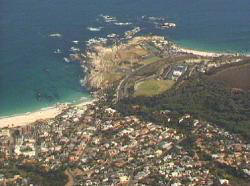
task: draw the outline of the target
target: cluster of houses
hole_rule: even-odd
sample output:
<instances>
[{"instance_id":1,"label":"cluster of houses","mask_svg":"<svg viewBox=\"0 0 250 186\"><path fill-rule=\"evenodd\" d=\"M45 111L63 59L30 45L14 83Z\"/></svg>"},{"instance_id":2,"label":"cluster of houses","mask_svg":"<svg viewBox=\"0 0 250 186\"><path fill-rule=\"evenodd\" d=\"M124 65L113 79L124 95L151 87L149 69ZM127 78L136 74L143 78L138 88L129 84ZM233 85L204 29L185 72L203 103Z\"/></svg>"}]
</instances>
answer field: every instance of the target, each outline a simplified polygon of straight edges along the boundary
<instances>
[{"instance_id":1,"label":"cluster of houses","mask_svg":"<svg viewBox=\"0 0 250 186\"><path fill-rule=\"evenodd\" d=\"M96 102L84 108L72 107L54 119L38 122L35 124L13 129L4 128L0 130L0 165L0 185L3 183L16 183L23 179L27 181L28 179L17 173L5 175L5 168L9 167L6 162L13 161L17 163L23 163L23 159L38 165L43 169L50 171L55 171L60 168L64 167L72 174L75 185L115 185L122 184L145 185L197 185L230 184L230 180L223 177L216 176L208 167L209 161L205 161L199 154L200 151L205 153L211 157L211 161L215 161L237 169L247 176L249 176L250 164L250 145L245 143L238 137L204 122L193 119L190 115L184 115L178 119L178 126L188 127L189 132L195 139L194 144L195 148L191 150L186 146L184 142L187 138L187 134L180 131L175 127L169 127L144 121L133 115L125 117L115 110L99 104ZM173 118L168 115L170 112L161 112L169 119L165 120L171 125ZM28 184L34 184L31 179ZM199 151L195 152L198 147Z\"/></svg>"},{"instance_id":2,"label":"cluster of houses","mask_svg":"<svg viewBox=\"0 0 250 186\"><path fill-rule=\"evenodd\" d=\"M199 63L193 62L189 62L189 64L195 64L195 67L196 71L203 73L204 73L214 68L220 67L220 66L228 64L240 62L241 60L240 58L234 57L230 56L232 57L228 57L226 58L225 56L223 60L220 60L219 58L216 60L200 60L200 62Z\"/></svg>"},{"instance_id":3,"label":"cluster of houses","mask_svg":"<svg viewBox=\"0 0 250 186\"><path fill-rule=\"evenodd\" d=\"M236 171L238 175L242 175L243 177L250 178L250 144L245 141L238 135L230 133L221 128L219 128L205 121L201 122L198 120L192 120L190 116L187 115L179 119L179 125L186 126L184 127L189 127L189 131L194 139L195 138L194 144L200 151L208 156L213 161L222 165L226 167L228 166ZM230 180L223 179L226 184Z\"/></svg>"}]
</instances>

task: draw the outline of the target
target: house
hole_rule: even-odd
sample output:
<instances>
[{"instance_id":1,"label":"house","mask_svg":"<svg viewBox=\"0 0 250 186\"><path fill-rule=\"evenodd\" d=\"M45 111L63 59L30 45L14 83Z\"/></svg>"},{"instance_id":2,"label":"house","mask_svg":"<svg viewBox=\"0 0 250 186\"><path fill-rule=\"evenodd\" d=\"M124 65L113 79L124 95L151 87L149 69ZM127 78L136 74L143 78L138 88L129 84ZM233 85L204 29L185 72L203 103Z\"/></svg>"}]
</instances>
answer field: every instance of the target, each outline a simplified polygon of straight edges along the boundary
<instances>
[{"instance_id":1,"label":"house","mask_svg":"<svg viewBox=\"0 0 250 186\"><path fill-rule=\"evenodd\" d=\"M249 151L250 151L250 144L247 144L246 146L246 150Z\"/></svg>"},{"instance_id":2,"label":"house","mask_svg":"<svg viewBox=\"0 0 250 186\"><path fill-rule=\"evenodd\" d=\"M229 180L225 179L219 179L219 181L221 185L225 184L229 184Z\"/></svg>"},{"instance_id":3,"label":"house","mask_svg":"<svg viewBox=\"0 0 250 186\"><path fill-rule=\"evenodd\" d=\"M11 133L10 134L10 129L9 128L5 128L0 131L0 136L5 136L10 137Z\"/></svg>"},{"instance_id":4,"label":"house","mask_svg":"<svg viewBox=\"0 0 250 186\"><path fill-rule=\"evenodd\" d=\"M199 124L199 120L195 120L194 119L193 124L196 128L197 124Z\"/></svg>"},{"instance_id":5,"label":"house","mask_svg":"<svg viewBox=\"0 0 250 186\"><path fill-rule=\"evenodd\" d=\"M250 176L250 170L246 169L243 169L243 172L249 176Z\"/></svg>"},{"instance_id":6,"label":"house","mask_svg":"<svg viewBox=\"0 0 250 186\"><path fill-rule=\"evenodd\" d=\"M178 77L181 76L183 72L178 70L174 70L173 73L173 75Z\"/></svg>"},{"instance_id":7,"label":"house","mask_svg":"<svg viewBox=\"0 0 250 186\"><path fill-rule=\"evenodd\" d=\"M3 181L5 177L4 176L3 174L0 174L0 181Z\"/></svg>"}]
</instances>

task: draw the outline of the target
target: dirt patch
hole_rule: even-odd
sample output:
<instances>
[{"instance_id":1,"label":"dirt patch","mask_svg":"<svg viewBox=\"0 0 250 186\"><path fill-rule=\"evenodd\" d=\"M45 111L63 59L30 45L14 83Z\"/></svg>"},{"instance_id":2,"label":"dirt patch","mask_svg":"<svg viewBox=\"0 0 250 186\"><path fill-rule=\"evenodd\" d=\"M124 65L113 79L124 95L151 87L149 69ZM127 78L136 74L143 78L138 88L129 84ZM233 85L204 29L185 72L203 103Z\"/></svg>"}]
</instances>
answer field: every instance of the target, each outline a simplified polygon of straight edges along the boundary
<instances>
[{"instance_id":1,"label":"dirt patch","mask_svg":"<svg viewBox=\"0 0 250 186\"><path fill-rule=\"evenodd\" d=\"M140 60L140 58L146 55L148 55L148 51L147 51L139 46L128 46L130 47L122 48L121 48L117 51L116 56L116 58L117 56L119 61L131 61L131 59L136 60Z\"/></svg>"},{"instance_id":2,"label":"dirt patch","mask_svg":"<svg viewBox=\"0 0 250 186\"><path fill-rule=\"evenodd\" d=\"M231 67L227 69L225 69L215 74L210 76L209 79L215 81L219 81L224 83L226 87L231 88L235 88L249 91L250 89L250 64L245 64L247 65L242 65L235 67Z\"/></svg>"}]
</instances>

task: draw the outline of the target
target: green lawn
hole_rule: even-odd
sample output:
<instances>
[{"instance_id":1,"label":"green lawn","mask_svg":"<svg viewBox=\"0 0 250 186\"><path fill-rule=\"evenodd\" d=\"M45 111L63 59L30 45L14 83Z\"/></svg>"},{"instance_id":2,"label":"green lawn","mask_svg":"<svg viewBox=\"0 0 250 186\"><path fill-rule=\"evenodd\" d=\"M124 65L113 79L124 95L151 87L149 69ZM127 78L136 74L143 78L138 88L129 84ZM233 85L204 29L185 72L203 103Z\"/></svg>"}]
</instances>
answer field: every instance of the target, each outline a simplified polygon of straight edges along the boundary
<instances>
[{"instance_id":1,"label":"green lawn","mask_svg":"<svg viewBox=\"0 0 250 186\"><path fill-rule=\"evenodd\" d=\"M134 96L152 96L160 94L169 89L174 85L175 81L169 80L148 80L141 82L136 85L135 87L135 91Z\"/></svg>"}]
</instances>

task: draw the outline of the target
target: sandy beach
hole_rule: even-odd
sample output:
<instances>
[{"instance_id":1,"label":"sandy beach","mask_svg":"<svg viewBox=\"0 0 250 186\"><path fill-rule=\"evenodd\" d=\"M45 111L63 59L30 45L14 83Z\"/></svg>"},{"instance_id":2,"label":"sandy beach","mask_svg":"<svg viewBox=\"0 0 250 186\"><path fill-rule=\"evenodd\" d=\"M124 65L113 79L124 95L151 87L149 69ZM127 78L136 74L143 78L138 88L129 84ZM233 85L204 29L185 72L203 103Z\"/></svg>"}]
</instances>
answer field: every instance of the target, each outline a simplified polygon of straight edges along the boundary
<instances>
[{"instance_id":1,"label":"sandy beach","mask_svg":"<svg viewBox=\"0 0 250 186\"><path fill-rule=\"evenodd\" d=\"M201 51L190 49L180 47L176 45L174 45L173 48L178 51L181 52L192 54L201 56L206 57L218 57L224 55L235 55L233 54L225 53L221 53L211 52Z\"/></svg>"},{"instance_id":2,"label":"sandy beach","mask_svg":"<svg viewBox=\"0 0 250 186\"><path fill-rule=\"evenodd\" d=\"M42 120L49 119L53 118L62 113L62 112L67 106L63 104L58 106L42 109L38 111L33 112L15 116L5 117L0 118L0 128L9 127L15 127L27 125L33 123L38 120ZM96 100L94 99L89 101L84 101L80 103L73 105L77 107L82 107L87 105L90 104L91 104Z\"/></svg>"},{"instance_id":3,"label":"sandy beach","mask_svg":"<svg viewBox=\"0 0 250 186\"><path fill-rule=\"evenodd\" d=\"M53 118L58 115L62 112L62 108L58 107L54 107L52 108L51 108L44 109L37 111L21 115L6 117L0 118L0 128L9 127L14 127L23 126L34 122L38 120L47 119Z\"/></svg>"}]
</instances>

